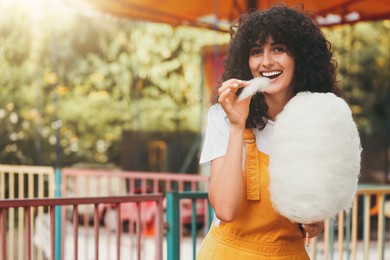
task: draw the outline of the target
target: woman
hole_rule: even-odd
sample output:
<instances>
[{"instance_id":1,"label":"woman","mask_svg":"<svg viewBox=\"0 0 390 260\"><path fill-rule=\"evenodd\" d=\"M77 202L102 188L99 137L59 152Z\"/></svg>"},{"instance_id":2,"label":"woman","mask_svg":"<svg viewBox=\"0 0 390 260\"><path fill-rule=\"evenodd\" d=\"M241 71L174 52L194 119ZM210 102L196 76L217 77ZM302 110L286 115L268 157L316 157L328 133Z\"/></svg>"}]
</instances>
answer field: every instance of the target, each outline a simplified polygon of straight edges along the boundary
<instances>
[{"instance_id":1,"label":"woman","mask_svg":"<svg viewBox=\"0 0 390 260\"><path fill-rule=\"evenodd\" d=\"M269 138L276 118L286 104L293 96L302 91L319 92L332 92L339 96L339 91L336 86L335 73L336 64L333 59L330 44L324 37L318 26L314 24L308 15L300 11L284 6L276 6L268 10L255 12L241 16L238 24L232 31L232 38L224 65L223 83L218 89L218 103L209 108L206 136L201 156L200 163L211 163L211 180L209 192L209 199L215 211L215 219L198 253L198 260L207 259L309 259L305 249L305 236L312 237L317 236L323 229L323 222L302 225L293 223L277 213L273 208L270 199L268 188L269 179L267 170L268 160ZM238 96L251 78L266 77L270 79L269 88L263 93L257 93L251 98L237 100Z\"/></svg>"}]
</instances>

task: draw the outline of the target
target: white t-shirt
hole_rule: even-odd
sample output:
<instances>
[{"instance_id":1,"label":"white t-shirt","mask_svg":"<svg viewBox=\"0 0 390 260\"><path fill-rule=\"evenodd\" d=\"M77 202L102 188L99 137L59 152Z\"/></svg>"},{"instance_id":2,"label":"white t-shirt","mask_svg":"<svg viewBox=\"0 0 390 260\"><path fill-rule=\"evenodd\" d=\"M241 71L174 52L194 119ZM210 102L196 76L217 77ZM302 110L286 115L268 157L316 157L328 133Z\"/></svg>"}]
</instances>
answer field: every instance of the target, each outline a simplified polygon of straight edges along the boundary
<instances>
[{"instance_id":1,"label":"white t-shirt","mask_svg":"<svg viewBox=\"0 0 390 260\"><path fill-rule=\"evenodd\" d=\"M230 124L226 114L223 109L218 103L209 108L208 112L208 116L206 132L200 159L200 164L208 164L214 159L225 155L227 148L230 132ZM252 129L255 135L257 148L265 154L269 154L269 138L272 133L274 122L269 119L264 129L260 130L256 128Z\"/></svg>"}]
</instances>

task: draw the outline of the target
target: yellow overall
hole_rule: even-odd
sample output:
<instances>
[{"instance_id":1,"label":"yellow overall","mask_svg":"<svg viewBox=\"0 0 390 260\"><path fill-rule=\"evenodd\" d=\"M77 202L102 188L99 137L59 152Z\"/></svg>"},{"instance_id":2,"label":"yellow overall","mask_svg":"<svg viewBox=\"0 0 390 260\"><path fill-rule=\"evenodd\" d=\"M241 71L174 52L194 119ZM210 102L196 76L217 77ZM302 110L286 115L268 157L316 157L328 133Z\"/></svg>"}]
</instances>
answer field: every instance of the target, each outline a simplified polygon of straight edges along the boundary
<instances>
[{"instance_id":1,"label":"yellow overall","mask_svg":"<svg viewBox=\"0 0 390 260\"><path fill-rule=\"evenodd\" d=\"M305 249L303 234L299 228L297 223L293 223L284 217L275 212L270 201L270 196L268 188L269 180L268 169L268 155L258 151L254 135L251 129L246 129L244 133L244 137L246 145L246 157L243 175L244 185L244 191L247 195L243 200L238 213L233 221L228 223L222 223L218 227L212 224L209 232L205 238L198 252L197 260L227 260L231 259L238 260L305 260L310 259Z\"/></svg>"}]
</instances>

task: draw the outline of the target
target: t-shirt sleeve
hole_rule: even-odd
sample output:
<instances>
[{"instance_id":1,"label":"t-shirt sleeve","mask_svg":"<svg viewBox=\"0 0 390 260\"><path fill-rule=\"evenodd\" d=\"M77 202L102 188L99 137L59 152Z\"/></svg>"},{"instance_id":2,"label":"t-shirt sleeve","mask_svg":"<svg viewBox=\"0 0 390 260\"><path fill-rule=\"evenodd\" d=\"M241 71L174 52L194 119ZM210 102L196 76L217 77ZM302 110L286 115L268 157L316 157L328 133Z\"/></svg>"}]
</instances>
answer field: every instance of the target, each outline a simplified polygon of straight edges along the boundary
<instances>
[{"instance_id":1,"label":"t-shirt sleeve","mask_svg":"<svg viewBox=\"0 0 390 260\"><path fill-rule=\"evenodd\" d=\"M226 115L223 109L218 103L209 108L208 114L206 132L201 154L200 159L200 164L208 164L214 159L225 155L226 153L230 131L230 124Z\"/></svg>"}]
</instances>

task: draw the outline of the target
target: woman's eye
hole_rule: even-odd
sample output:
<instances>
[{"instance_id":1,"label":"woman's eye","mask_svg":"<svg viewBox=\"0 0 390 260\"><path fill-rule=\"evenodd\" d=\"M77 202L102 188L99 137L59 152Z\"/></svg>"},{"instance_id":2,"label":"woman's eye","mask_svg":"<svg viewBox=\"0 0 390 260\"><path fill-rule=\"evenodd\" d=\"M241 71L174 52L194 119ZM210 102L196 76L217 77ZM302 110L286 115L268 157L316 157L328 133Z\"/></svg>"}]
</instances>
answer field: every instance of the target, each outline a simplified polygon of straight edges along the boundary
<instances>
[{"instance_id":1,"label":"woman's eye","mask_svg":"<svg viewBox=\"0 0 390 260\"><path fill-rule=\"evenodd\" d=\"M275 47L274 50L274 52L285 52L285 48L283 47Z\"/></svg>"},{"instance_id":2,"label":"woman's eye","mask_svg":"<svg viewBox=\"0 0 390 260\"><path fill-rule=\"evenodd\" d=\"M262 53L261 49L255 49L251 50L251 55L257 55Z\"/></svg>"}]
</instances>

